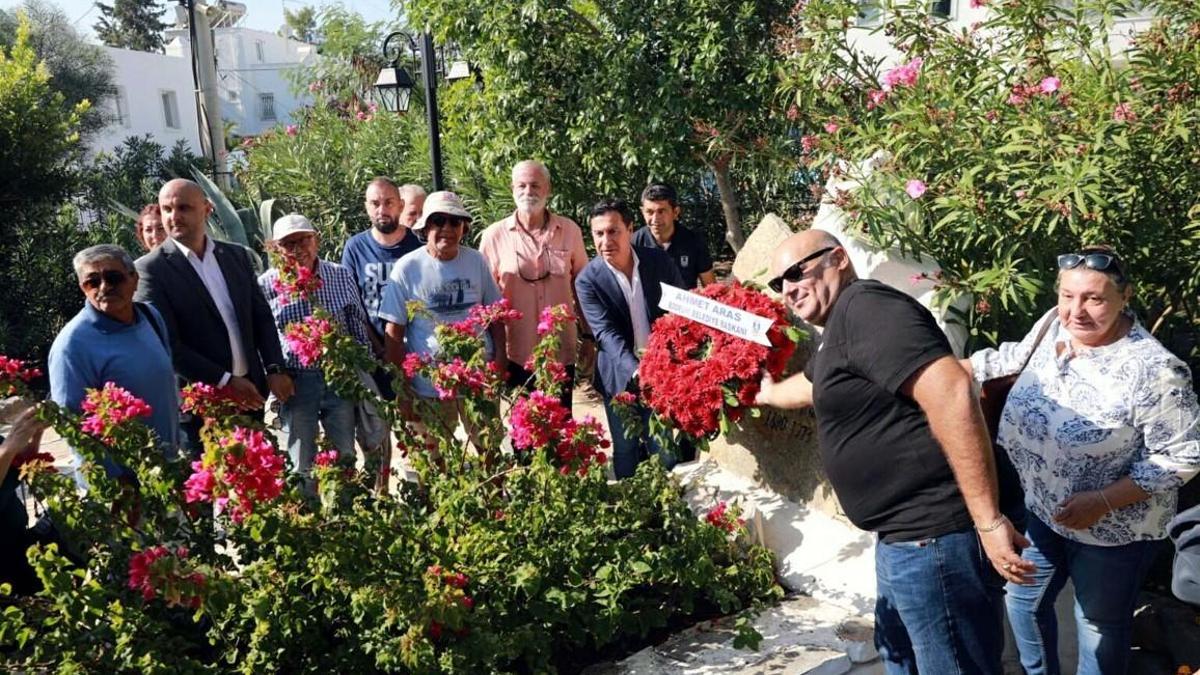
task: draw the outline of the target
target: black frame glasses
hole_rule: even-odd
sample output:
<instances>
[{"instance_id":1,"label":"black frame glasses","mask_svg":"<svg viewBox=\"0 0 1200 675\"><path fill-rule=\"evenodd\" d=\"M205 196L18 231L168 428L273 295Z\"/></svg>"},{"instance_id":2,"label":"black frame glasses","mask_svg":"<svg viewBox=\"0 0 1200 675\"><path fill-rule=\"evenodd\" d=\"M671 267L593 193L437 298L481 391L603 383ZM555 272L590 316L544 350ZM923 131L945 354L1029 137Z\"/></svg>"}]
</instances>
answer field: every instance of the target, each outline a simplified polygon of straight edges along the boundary
<instances>
[{"instance_id":1,"label":"black frame glasses","mask_svg":"<svg viewBox=\"0 0 1200 675\"><path fill-rule=\"evenodd\" d=\"M98 289L103 283L107 283L111 287L119 286L124 283L130 278L130 274L117 270L103 270L101 272L90 274L79 282L86 288L92 290Z\"/></svg>"},{"instance_id":2,"label":"black frame glasses","mask_svg":"<svg viewBox=\"0 0 1200 675\"><path fill-rule=\"evenodd\" d=\"M780 275L772 279L768 283L768 287L776 293L782 293L783 289L783 284L785 281L795 283L800 281L807 275L803 267L807 263L818 258L837 248L833 246L829 246L818 250L799 260L790 266Z\"/></svg>"},{"instance_id":3,"label":"black frame glasses","mask_svg":"<svg viewBox=\"0 0 1200 675\"><path fill-rule=\"evenodd\" d=\"M527 259L522 256L519 251L516 253L517 259L517 269L519 277L524 281L528 283L535 283L543 281L551 275L551 266L548 260L548 249L542 248L536 260L538 267L544 270L540 275L533 278L527 277L523 269L523 264Z\"/></svg>"},{"instance_id":4,"label":"black frame glasses","mask_svg":"<svg viewBox=\"0 0 1200 675\"><path fill-rule=\"evenodd\" d=\"M1057 265L1060 270L1069 270L1083 265L1088 269L1100 272L1110 272L1123 279L1124 274L1118 257L1113 254L1093 251L1089 252L1070 253L1062 254L1057 257Z\"/></svg>"}]
</instances>

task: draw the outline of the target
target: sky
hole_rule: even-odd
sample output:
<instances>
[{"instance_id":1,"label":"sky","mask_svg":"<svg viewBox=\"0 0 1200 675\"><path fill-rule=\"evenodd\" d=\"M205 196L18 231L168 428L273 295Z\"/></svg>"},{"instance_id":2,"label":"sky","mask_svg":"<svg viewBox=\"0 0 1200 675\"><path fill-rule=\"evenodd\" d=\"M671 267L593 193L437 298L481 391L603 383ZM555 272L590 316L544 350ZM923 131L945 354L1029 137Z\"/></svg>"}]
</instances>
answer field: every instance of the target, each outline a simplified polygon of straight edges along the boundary
<instances>
[{"instance_id":1,"label":"sky","mask_svg":"<svg viewBox=\"0 0 1200 675\"><path fill-rule=\"evenodd\" d=\"M339 4L362 15L369 21L391 20L395 15L390 0L297 0L238 0L247 7L247 12L240 25L250 28L274 32L283 24L283 7L294 11L306 5L320 7ZM94 33L92 27L100 16L93 0L46 0L50 3L60 7L81 34L91 37ZM168 9L164 14L164 20L173 23L174 6L180 3L176 0L160 0L160 5ZM8 8L20 5L21 0L0 0L0 7Z\"/></svg>"}]
</instances>

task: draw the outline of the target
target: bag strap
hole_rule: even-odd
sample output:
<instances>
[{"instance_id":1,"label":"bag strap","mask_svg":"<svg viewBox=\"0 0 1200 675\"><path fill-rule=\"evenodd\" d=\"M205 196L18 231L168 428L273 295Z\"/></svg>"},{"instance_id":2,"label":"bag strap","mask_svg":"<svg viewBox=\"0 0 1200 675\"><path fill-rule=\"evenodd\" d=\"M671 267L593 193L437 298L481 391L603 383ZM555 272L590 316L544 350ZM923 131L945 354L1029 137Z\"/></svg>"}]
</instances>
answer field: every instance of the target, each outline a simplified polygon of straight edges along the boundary
<instances>
[{"instance_id":1,"label":"bag strap","mask_svg":"<svg viewBox=\"0 0 1200 675\"><path fill-rule=\"evenodd\" d=\"M1018 375L1025 370L1041 342L1048 332L1054 318L1051 316L1045 320L1039 330L1032 347L1029 353L1026 357L1020 368L1015 374Z\"/></svg>"},{"instance_id":2,"label":"bag strap","mask_svg":"<svg viewBox=\"0 0 1200 675\"><path fill-rule=\"evenodd\" d=\"M163 327L160 327L153 314L145 303L139 302L134 302L135 306L137 310L147 321L164 347L170 354L170 346L163 331Z\"/></svg>"}]
</instances>

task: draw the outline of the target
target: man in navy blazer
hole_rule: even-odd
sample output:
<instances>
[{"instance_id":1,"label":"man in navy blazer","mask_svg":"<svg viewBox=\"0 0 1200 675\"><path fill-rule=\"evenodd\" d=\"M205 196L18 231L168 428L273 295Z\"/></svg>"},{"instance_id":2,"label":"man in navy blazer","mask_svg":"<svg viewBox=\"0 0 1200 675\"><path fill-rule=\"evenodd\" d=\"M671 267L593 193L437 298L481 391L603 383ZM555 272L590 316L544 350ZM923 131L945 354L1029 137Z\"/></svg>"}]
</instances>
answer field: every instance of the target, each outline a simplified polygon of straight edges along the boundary
<instances>
[{"instance_id":1,"label":"man in navy blazer","mask_svg":"<svg viewBox=\"0 0 1200 675\"><path fill-rule=\"evenodd\" d=\"M216 240L206 234L206 220L212 209L201 188L191 180L175 179L164 185L159 194L159 205L169 238L160 246L135 262L140 280L135 299L151 303L163 317L172 338L175 372L186 380L224 388L247 409L260 415L268 390L283 402L293 394L293 383L287 371L272 313L259 287L248 253L240 247ZM185 427L192 442L199 428Z\"/></svg>"},{"instance_id":2,"label":"man in navy blazer","mask_svg":"<svg viewBox=\"0 0 1200 675\"><path fill-rule=\"evenodd\" d=\"M660 452L658 445L648 438L627 438L620 418L612 408L612 398L623 391L638 392L637 374L641 351L645 346L653 322L665 313L659 306L662 282L682 288L684 282L672 261L662 250L632 246L633 215L627 204L619 200L604 200L595 205L590 212L591 232L597 255L578 275L575 285L580 307L595 338L597 346L597 359L593 384L603 398L613 444L613 465L616 478L632 477L638 463L652 453L657 454L668 468L676 462L674 456ZM649 410L641 407L642 420L648 420Z\"/></svg>"}]
</instances>

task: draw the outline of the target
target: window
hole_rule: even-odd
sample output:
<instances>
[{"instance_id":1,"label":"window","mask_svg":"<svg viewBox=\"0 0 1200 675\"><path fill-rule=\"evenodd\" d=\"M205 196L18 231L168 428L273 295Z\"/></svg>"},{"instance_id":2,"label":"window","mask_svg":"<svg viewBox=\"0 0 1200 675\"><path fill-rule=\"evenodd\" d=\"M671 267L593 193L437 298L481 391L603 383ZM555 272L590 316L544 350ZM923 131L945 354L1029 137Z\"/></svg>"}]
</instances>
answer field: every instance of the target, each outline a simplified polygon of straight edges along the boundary
<instances>
[{"instance_id":1,"label":"window","mask_svg":"<svg viewBox=\"0 0 1200 675\"><path fill-rule=\"evenodd\" d=\"M263 41L255 41L256 50L257 59L260 63L265 61L264 52L264 48L265 46Z\"/></svg>"},{"instance_id":2,"label":"window","mask_svg":"<svg viewBox=\"0 0 1200 675\"><path fill-rule=\"evenodd\" d=\"M276 120L275 104L274 95L271 93L264 93L259 95L260 111L260 119L266 121L272 121Z\"/></svg>"},{"instance_id":3,"label":"window","mask_svg":"<svg viewBox=\"0 0 1200 675\"><path fill-rule=\"evenodd\" d=\"M882 0L858 0L859 9L857 26L862 27L873 27L878 26L882 23L883 11Z\"/></svg>"},{"instance_id":4,"label":"window","mask_svg":"<svg viewBox=\"0 0 1200 675\"><path fill-rule=\"evenodd\" d=\"M931 15L944 18L949 18L952 16L953 0L931 0L930 9Z\"/></svg>"},{"instance_id":5,"label":"window","mask_svg":"<svg viewBox=\"0 0 1200 675\"><path fill-rule=\"evenodd\" d=\"M163 111L163 115L165 126L169 129L180 129L180 123L177 100L177 96L175 91L160 91Z\"/></svg>"},{"instance_id":6,"label":"window","mask_svg":"<svg viewBox=\"0 0 1200 675\"><path fill-rule=\"evenodd\" d=\"M132 125L129 114L128 102L125 89L124 87L116 87L113 98L113 122L121 127L128 128Z\"/></svg>"}]
</instances>

